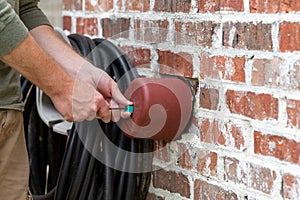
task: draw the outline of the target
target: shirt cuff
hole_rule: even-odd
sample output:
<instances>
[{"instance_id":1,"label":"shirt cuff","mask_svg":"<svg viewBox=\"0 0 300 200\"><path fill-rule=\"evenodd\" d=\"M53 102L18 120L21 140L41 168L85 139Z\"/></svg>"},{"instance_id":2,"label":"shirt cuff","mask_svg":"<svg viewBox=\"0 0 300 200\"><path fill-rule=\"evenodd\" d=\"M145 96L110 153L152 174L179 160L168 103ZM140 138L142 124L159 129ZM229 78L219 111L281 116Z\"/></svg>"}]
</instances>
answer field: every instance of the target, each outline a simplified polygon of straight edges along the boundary
<instances>
[{"instance_id":1,"label":"shirt cuff","mask_svg":"<svg viewBox=\"0 0 300 200\"><path fill-rule=\"evenodd\" d=\"M28 29L28 30L32 30L32 29L41 25L47 25L51 26L50 22L49 21L45 15L40 9L36 7L37 8L32 9L30 12L26 12L20 15L20 17L23 22Z\"/></svg>"}]
</instances>

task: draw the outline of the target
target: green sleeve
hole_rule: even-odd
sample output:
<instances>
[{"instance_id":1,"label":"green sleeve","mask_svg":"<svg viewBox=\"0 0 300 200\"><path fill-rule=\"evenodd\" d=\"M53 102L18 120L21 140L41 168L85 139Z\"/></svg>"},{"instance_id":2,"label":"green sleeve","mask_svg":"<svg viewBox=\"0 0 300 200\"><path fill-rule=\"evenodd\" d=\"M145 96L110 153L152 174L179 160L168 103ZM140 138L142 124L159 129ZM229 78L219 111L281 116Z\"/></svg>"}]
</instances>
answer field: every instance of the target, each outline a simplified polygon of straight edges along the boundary
<instances>
[{"instance_id":1,"label":"green sleeve","mask_svg":"<svg viewBox=\"0 0 300 200\"><path fill-rule=\"evenodd\" d=\"M26 36L28 32L28 31L15 12L12 8L10 4L5 0L0 0L0 57L2 57L8 53L16 47L23 41Z\"/></svg>"},{"instance_id":2,"label":"green sleeve","mask_svg":"<svg viewBox=\"0 0 300 200\"><path fill-rule=\"evenodd\" d=\"M21 19L27 28L30 30L38 26L43 25L47 25L51 26L50 22L49 21L43 12L38 8L38 4L39 0L20 0L19 13L19 15Z\"/></svg>"}]
</instances>

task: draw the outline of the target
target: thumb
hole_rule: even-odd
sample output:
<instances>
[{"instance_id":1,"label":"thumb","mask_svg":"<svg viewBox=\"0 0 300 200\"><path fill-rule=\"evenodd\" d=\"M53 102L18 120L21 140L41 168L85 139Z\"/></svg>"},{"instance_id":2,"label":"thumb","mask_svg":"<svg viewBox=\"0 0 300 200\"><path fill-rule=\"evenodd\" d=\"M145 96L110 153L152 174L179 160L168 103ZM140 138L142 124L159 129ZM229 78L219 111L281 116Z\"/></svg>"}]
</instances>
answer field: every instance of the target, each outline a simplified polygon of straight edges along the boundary
<instances>
[{"instance_id":1,"label":"thumb","mask_svg":"<svg viewBox=\"0 0 300 200\"><path fill-rule=\"evenodd\" d=\"M125 98L125 96L123 95L118 87L119 86L117 86L113 88L112 94L112 98L118 103L126 106L127 105L131 105L134 103Z\"/></svg>"}]
</instances>

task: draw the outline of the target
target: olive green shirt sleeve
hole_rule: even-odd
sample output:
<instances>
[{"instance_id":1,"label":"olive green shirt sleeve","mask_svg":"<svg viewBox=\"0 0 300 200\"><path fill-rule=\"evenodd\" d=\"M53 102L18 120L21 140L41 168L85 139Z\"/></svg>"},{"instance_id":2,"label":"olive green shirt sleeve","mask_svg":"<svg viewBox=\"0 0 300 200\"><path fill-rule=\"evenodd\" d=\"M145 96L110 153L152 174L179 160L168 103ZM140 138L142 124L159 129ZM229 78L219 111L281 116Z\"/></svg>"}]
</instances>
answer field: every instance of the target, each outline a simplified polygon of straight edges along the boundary
<instances>
[{"instance_id":1,"label":"olive green shirt sleeve","mask_svg":"<svg viewBox=\"0 0 300 200\"><path fill-rule=\"evenodd\" d=\"M28 32L27 28L25 26L19 18L9 3L8 4L6 0L0 0L0 57L2 57L11 51L16 47L23 41L26 36Z\"/></svg>"},{"instance_id":2,"label":"olive green shirt sleeve","mask_svg":"<svg viewBox=\"0 0 300 200\"><path fill-rule=\"evenodd\" d=\"M39 0L20 0L19 13L19 15L21 19L27 28L30 30L38 26L43 25L47 25L51 26L50 22L49 21L43 12L38 8L38 4Z\"/></svg>"},{"instance_id":3,"label":"olive green shirt sleeve","mask_svg":"<svg viewBox=\"0 0 300 200\"><path fill-rule=\"evenodd\" d=\"M51 25L47 18L44 14L38 7L38 0L19 0L19 17L15 11L9 3L5 0L0 0L0 57L2 57L11 51L21 43L25 38L28 33L28 31L38 26L43 25L47 25L51 26Z\"/></svg>"}]
</instances>

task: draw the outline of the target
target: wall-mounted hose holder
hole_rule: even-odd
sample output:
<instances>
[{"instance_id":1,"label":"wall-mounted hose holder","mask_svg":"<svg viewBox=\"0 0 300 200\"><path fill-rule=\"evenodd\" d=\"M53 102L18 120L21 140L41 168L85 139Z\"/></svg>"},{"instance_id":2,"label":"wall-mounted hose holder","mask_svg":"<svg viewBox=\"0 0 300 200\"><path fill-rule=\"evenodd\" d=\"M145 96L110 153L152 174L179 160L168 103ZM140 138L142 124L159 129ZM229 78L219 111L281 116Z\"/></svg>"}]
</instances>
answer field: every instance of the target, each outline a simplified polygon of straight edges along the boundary
<instances>
[{"instance_id":1,"label":"wall-mounted hose holder","mask_svg":"<svg viewBox=\"0 0 300 200\"><path fill-rule=\"evenodd\" d=\"M187 125L191 118L193 106L193 95L190 87L188 83L182 79L176 78L137 78L131 82L124 95L134 103L134 110L130 118L125 120L120 120L120 127L127 136L135 138L145 138L157 140L171 140L179 137Z\"/></svg>"}]
</instances>

